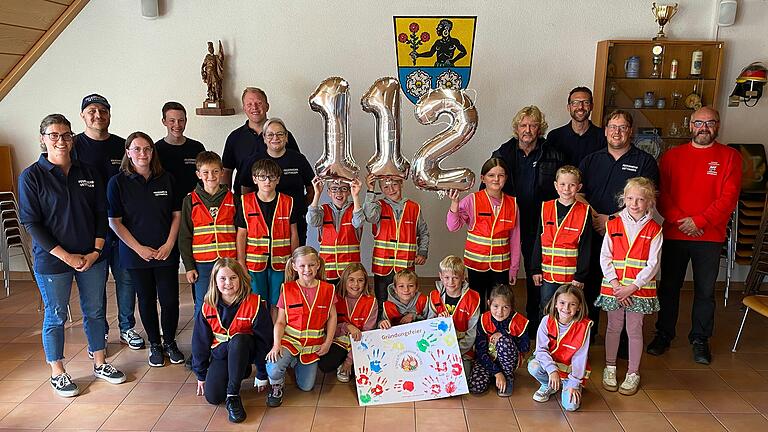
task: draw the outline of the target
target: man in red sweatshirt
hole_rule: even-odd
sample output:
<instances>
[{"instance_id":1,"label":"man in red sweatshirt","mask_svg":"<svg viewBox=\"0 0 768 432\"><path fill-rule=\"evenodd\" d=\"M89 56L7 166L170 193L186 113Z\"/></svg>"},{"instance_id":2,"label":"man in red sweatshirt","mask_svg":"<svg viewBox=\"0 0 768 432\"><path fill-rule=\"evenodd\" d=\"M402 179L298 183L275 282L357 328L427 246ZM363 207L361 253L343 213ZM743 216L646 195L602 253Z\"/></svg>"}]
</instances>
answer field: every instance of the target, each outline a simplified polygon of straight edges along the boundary
<instances>
[{"instance_id":1,"label":"man in red sweatshirt","mask_svg":"<svg viewBox=\"0 0 768 432\"><path fill-rule=\"evenodd\" d=\"M688 337L693 349L694 361L701 364L710 364L711 356L708 341L713 332L715 308L714 287L719 269L720 255L726 235L726 228L739 196L742 171L742 162L739 152L716 141L719 127L719 113L711 107L704 107L694 112L691 118L692 141L669 150L660 159L660 171L659 211L665 220L663 225L664 241L662 248L661 279L658 294L661 308L656 325L656 336L646 349L649 354L660 355L666 351L675 335L679 309L680 291L689 261L693 264L694 295L691 330Z\"/></svg>"}]
</instances>

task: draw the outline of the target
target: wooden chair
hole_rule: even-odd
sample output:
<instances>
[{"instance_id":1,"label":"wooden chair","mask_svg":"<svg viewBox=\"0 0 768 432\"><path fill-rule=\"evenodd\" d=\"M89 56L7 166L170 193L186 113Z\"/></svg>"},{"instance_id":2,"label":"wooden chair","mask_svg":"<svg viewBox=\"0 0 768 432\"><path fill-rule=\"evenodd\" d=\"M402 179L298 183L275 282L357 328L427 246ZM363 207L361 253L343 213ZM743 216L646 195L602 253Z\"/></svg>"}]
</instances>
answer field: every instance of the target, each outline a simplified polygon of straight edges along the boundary
<instances>
[{"instance_id":1,"label":"wooden chair","mask_svg":"<svg viewBox=\"0 0 768 432\"><path fill-rule=\"evenodd\" d=\"M742 301L745 308L745 312L734 344L731 352L736 352L738 343L749 311L752 310L768 318L768 296L764 295L752 295L744 298Z\"/></svg>"}]
</instances>

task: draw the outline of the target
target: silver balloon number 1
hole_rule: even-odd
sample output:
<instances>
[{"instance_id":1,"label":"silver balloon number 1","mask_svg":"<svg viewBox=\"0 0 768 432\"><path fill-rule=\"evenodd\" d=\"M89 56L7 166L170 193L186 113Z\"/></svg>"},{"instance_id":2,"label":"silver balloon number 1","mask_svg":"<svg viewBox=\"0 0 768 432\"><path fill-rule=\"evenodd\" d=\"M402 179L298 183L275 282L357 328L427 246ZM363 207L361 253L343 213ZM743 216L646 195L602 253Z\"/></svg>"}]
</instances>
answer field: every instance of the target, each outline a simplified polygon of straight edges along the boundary
<instances>
[{"instance_id":1,"label":"silver balloon number 1","mask_svg":"<svg viewBox=\"0 0 768 432\"><path fill-rule=\"evenodd\" d=\"M400 118L400 83L396 78L386 77L377 80L361 98L361 104L363 111L370 113L375 117L375 153L367 163L367 170L376 177L390 177L407 178L409 173L410 165L407 159L402 155L400 140L401 133Z\"/></svg>"},{"instance_id":2,"label":"silver balloon number 1","mask_svg":"<svg viewBox=\"0 0 768 432\"><path fill-rule=\"evenodd\" d=\"M323 117L325 130L324 137L324 153L315 165L315 171L318 177L328 180L345 180L350 181L356 178L359 170L352 154L348 130L349 106L349 83L341 77L330 77L323 81L312 94L309 99L309 103L312 110L320 113Z\"/></svg>"}]
</instances>

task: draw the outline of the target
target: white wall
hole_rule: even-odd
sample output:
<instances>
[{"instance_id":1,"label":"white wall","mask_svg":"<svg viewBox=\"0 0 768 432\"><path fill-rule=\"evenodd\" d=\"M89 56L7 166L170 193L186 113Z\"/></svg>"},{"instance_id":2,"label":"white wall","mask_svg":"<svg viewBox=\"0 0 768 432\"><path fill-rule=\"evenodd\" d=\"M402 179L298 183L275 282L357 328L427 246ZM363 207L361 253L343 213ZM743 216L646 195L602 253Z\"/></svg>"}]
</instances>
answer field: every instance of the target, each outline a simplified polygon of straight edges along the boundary
<instances>
[{"instance_id":1,"label":"white wall","mask_svg":"<svg viewBox=\"0 0 768 432\"><path fill-rule=\"evenodd\" d=\"M575 2L548 0L485 1L469 0L441 1L347 1L164 0L164 14L155 21L141 19L138 0L92 0L0 104L0 142L13 144L17 173L38 157L37 128L44 115L59 111L73 121L75 131L83 131L78 109L82 96L95 91L107 97L112 105L112 132L123 136L140 129L159 139L164 133L159 109L166 100L180 100L192 113L206 95L199 71L208 40L222 39L227 55L225 91L228 102L238 110L232 117L190 117L186 135L199 139L209 148L221 152L227 134L246 120L238 104L242 87L255 84L269 93L272 115L284 118L312 163L320 156L323 129L320 116L308 108L307 98L319 82L330 75L344 76L350 83L352 98L350 130L355 156L362 167L373 151L373 118L355 102L376 78L396 74L392 15L478 15L470 89L476 89L480 125L474 139L445 165L465 165L477 170L493 149L510 137L510 118L520 107L534 103L542 108L552 129L568 121L564 100L572 86L593 84L596 41L615 38L651 38L657 30L647 1L586 0ZM736 25L720 31L720 37L727 42L721 107L726 100L738 71L751 61L768 59L764 25L768 20L768 1L742 0ZM434 194L418 191L408 182L405 194L421 202L432 232L431 255L423 275L435 274L437 261L447 253L461 254L464 234L446 235L443 220L448 201L437 201ZM680 11L666 28L673 39L709 39L715 37L714 18L717 0L680 0ZM723 141L766 142L765 135L757 128L767 118L768 100L753 108L723 109ZM440 128L419 126L412 114L413 106L403 97L403 148L408 157Z\"/></svg>"}]
</instances>

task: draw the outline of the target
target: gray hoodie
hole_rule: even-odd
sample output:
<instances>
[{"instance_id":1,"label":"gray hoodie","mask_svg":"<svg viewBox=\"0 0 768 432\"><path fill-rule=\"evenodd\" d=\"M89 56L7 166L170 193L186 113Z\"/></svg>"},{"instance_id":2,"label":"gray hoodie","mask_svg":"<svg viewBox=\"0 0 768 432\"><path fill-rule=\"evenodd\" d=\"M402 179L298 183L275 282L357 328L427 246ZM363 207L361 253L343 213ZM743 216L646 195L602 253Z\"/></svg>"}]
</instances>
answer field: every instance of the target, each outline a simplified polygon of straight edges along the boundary
<instances>
[{"instance_id":1,"label":"gray hoodie","mask_svg":"<svg viewBox=\"0 0 768 432\"><path fill-rule=\"evenodd\" d=\"M388 286L388 299L385 303L384 310L382 314L383 319L391 321L392 325L398 325L401 318L410 313L415 315L413 322L423 320L427 318L429 313L429 309L427 305L428 300L423 293L419 292L407 303L403 303L398 297L395 291L395 286L394 283ZM391 303L395 305L400 316L389 317L387 313L387 302ZM417 303L423 296L424 307L421 314L418 313L417 308Z\"/></svg>"}]
</instances>

